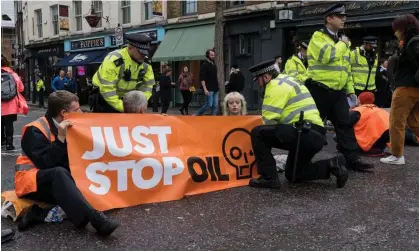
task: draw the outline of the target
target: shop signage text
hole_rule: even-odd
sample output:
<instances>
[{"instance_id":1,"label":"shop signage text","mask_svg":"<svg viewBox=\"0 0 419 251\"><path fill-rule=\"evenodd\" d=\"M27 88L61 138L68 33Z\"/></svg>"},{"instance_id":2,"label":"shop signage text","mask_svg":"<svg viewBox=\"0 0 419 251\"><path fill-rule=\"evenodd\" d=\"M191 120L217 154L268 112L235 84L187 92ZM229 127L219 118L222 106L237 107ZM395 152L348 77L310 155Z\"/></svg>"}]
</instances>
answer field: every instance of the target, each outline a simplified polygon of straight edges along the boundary
<instances>
[{"instance_id":1,"label":"shop signage text","mask_svg":"<svg viewBox=\"0 0 419 251\"><path fill-rule=\"evenodd\" d=\"M52 47L48 48L44 48L37 50L35 50L35 55L38 56L58 56L62 54L63 53L63 49L61 49L58 47Z\"/></svg>"},{"instance_id":2,"label":"shop signage text","mask_svg":"<svg viewBox=\"0 0 419 251\"><path fill-rule=\"evenodd\" d=\"M71 44L71 50L85 49L92 48L96 48L105 47L105 40L103 36L102 38L86 39L87 40L72 41Z\"/></svg>"},{"instance_id":3,"label":"shop signage text","mask_svg":"<svg viewBox=\"0 0 419 251\"><path fill-rule=\"evenodd\" d=\"M405 6L411 3L415 4L415 2L406 0L400 1L375 1L367 2L363 1L355 2L346 2L346 13L350 13L355 12L357 13L368 12L375 10L390 9L396 9L400 7ZM330 5L331 4L317 6L309 7L305 7L295 11L297 18L303 18L311 16L318 16L323 14Z\"/></svg>"},{"instance_id":4,"label":"shop signage text","mask_svg":"<svg viewBox=\"0 0 419 251\"><path fill-rule=\"evenodd\" d=\"M152 39L152 42L157 41L158 41L157 36L157 30L154 30L150 31L141 32L129 33L132 34L144 34L148 36ZM112 35L111 38L111 46L116 46L116 40L114 35ZM126 39L124 35L124 44Z\"/></svg>"}]
</instances>

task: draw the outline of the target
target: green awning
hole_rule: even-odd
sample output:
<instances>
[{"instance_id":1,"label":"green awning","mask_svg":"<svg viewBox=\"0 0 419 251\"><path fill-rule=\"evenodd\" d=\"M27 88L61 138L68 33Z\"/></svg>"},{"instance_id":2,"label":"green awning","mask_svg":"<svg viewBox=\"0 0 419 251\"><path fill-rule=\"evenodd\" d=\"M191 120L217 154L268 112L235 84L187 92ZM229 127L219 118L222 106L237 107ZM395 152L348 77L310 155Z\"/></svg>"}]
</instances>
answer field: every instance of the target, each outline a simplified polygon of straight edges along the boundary
<instances>
[{"instance_id":1,"label":"green awning","mask_svg":"<svg viewBox=\"0 0 419 251\"><path fill-rule=\"evenodd\" d=\"M152 59L153 62L166 61L177 61L200 60L204 60L206 50L214 47L215 26L212 23L211 25L195 26L176 29L168 30Z\"/></svg>"}]
</instances>

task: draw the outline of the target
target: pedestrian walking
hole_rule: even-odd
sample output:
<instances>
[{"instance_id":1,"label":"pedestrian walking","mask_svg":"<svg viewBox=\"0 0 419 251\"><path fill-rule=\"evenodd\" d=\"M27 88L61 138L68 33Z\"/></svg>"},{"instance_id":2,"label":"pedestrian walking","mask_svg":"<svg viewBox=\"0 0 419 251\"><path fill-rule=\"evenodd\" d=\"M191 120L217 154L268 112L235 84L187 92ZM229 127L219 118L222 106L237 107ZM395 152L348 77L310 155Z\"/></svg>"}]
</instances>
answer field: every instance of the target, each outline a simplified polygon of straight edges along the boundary
<instances>
[{"instance_id":1,"label":"pedestrian walking","mask_svg":"<svg viewBox=\"0 0 419 251\"><path fill-rule=\"evenodd\" d=\"M2 54L1 59L1 79L2 77L1 87L1 145L6 146L6 150L14 150L15 148L13 143L14 127L14 122L17 121L17 114L27 114L28 110L28 106L26 100L21 94L24 90L24 86L20 78L9 66L9 61Z\"/></svg>"},{"instance_id":2,"label":"pedestrian walking","mask_svg":"<svg viewBox=\"0 0 419 251\"><path fill-rule=\"evenodd\" d=\"M206 51L206 61L201 65L200 72L200 79L203 90L206 98L205 103L198 112L192 116L198 116L203 114L207 109L211 108L211 116L215 116L217 112L219 87L218 83L217 70L215 63L215 52L212 48Z\"/></svg>"},{"instance_id":3,"label":"pedestrian walking","mask_svg":"<svg viewBox=\"0 0 419 251\"><path fill-rule=\"evenodd\" d=\"M161 114L163 115L167 115L167 113L170 103L172 99L172 90L176 85L172 80L171 75L172 77L172 68L170 67L166 67L163 73L160 77L159 86L160 84L160 96L162 104L162 109Z\"/></svg>"},{"instance_id":4,"label":"pedestrian walking","mask_svg":"<svg viewBox=\"0 0 419 251\"><path fill-rule=\"evenodd\" d=\"M356 99L350 73L350 43L349 38L344 35L338 36L339 30L343 29L346 18L345 4L337 3L328 8L325 12L325 25L324 29L315 32L312 37L308 47L308 64L306 85L315 101L323 121L326 117L333 123L337 136L338 144L343 148L348 168L355 170L363 170L372 168L375 166L363 162L360 157L359 152L359 148L357 144L353 129L349 122L349 106L347 96L348 94L352 99Z\"/></svg>"},{"instance_id":5,"label":"pedestrian walking","mask_svg":"<svg viewBox=\"0 0 419 251\"><path fill-rule=\"evenodd\" d=\"M190 73L188 68L186 65L183 69L183 70L178 79L179 88L182 95L183 100L183 104L179 110L180 111L182 115L189 115L189 105L192 99L192 94L193 94L191 90L193 86L193 77L192 73Z\"/></svg>"},{"instance_id":6,"label":"pedestrian walking","mask_svg":"<svg viewBox=\"0 0 419 251\"><path fill-rule=\"evenodd\" d=\"M53 92L57 91L58 90L66 90L66 89L68 85L68 80L65 76L65 74L64 70L60 70L59 75L53 79L52 83L51 84L51 88Z\"/></svg>"},{"instance_id":7,"label":"pedestrian walking","mask_svg":"<svg viewBox=\"0 0 419 251\"><path fill-rule=\"evenodd\" d=\"M401 50L397 65L394 73L395 89L392 100L390 115L390 135L391 151L392 155L386 158L381 159L381 163L400 165L405 165L404 148L406 124L416 136L419 136L419 21L414 15L402 15L395 19L392 26L396 36L400 43Z\"/></svg>"},{"instance_id":8,"label":"pedestrian walking","mask_svg":"<svg viewBox=\"0 0 419 251\"><path fill-rule=\"evenodd\" d=\"M344 157L336 157L329 159L312 162L312 158L323 148L324 136L326 132L319 112L307 88L295 79L284 74L279 74L275 68L275 61L271 60L254 66L249 69L260 85L265 89L262 110L262 115L265 125L255 127L251 132L251 140L258 172L262 176L250 180L249 185L258 188L280 188L280 182L278 176L275 159L272 153L272 147L289 151L286 165L285 176L289 181L296 182L324 179L329 179L331 174L337 177L337 187L344 187L348 178ZM301 132L298 136L297 130Z\"/></svg>"}]
</instances>

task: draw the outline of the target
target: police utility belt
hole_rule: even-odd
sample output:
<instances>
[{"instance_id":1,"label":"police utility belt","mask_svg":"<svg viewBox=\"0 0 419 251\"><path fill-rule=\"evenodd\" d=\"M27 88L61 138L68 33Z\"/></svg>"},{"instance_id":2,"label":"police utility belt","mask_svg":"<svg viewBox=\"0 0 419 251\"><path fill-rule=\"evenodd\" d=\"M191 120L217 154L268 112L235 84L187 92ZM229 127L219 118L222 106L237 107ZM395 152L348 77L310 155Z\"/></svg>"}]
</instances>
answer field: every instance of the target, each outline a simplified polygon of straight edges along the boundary
<instances>
[{"instance_id":1,"label":"police utility belt","mask_svg":"<svg viewBox=\"0 0 419 251\"><path fill-rule=\"evenodd\" d=\"M336 90L331 88L320 82L312 80L309 85L311 86L307 86L308 88L315 87L325 90L329 92L336 92L341 90Z\"/></svg>"},{"instance_id":2,"label":"police utility belt","mask_svg":"<svg viewBox=\"0 0 419 251\"><path fill-rule=\"evenodd\" d=\"M311 121L307 120L303 120L301 123L300 121L293 124L293 127L296 129L302 128L302 131L305 132L311 131L315 133L319 134L322 136L324 136L326 132L326 130L325 128L312 123Z\"/></svg>"}]
</instances>

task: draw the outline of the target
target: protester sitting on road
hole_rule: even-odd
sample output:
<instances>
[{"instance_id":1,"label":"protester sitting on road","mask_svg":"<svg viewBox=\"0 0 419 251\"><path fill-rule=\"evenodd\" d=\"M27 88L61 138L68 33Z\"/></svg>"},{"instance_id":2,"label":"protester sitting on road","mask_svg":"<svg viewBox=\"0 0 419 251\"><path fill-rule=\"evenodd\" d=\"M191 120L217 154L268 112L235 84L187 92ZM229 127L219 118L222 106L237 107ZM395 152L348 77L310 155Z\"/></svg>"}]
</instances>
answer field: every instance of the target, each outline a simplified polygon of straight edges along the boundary
<instances>
[{"instance_id":1,"label":"protester sitting on road","mask_svg":"<svg viewBox=\"0 0 419 251\"><path fill-rule=\"evenodd\" d=\"M25 125L22 131L22 142L21 140L22 153L17 159L16 164L15 183L16 195L19 197L47 203L60 206L64 211L68 219L78 228L85 228L89 221L100 235L108 236L120 225L115 221L108 219L103 213L96 210L88 203L79 190L70 172L66 136L68 128L72 126L71 120L66 119L69 113L81 112L80 106L76 95L67 91L56 91L49 96L47 112L44 116L35 121ZM33 206L22 218L26 226L20 227L20 229L24 228L46 217L39 217L40 212L38 207ZM48 213L49 209L44 209L44 214ZM33 213L32 209L37 211Z\"/></svg>"},{"instance_id":2,"label":"protester sitting on road","mask_svg":"<svg viewBox=\"0 0 419 251\"><path fill-rule=\"evenodd\" d=\"M329 159L312 162L312 158L324 147L324 136L326 132L320 114L310 93L307 88L299 83L296 79L286 75L278 73L275 67L275 61L271 60L254 66L249 69L261 87L265 88L262 109L263 120L265 124L255 127L251 132L251 140L258 171L261 176L250 180L249 186L260 188L281 188L276 166L276 162L272 154L272 147L290 151L287 160L285 174L287 180L294 182L308 181L322 179L329 179L332 173L337 179L337 187L344 187L348 178L348 174L343 156L338 156ZM300 119L300 112L304 113Z\"/></svg>"},{"instance_id":3,"label":"protester sitting on road","mask_svg":"<svg viewBox=\"0 0 419 251\"><path fill-rule=\"evenodd\" d=\"M247 105L245 100L243 96L238 92L231 92L225 96L223 104L223 115L228 116L247 115Z\"/></svg>"},{"instance_id":4,"label":"protester sitting on road","mask_svg":"<svg viewBox=\"0 0 419 251\"><path fill-rule=\"evenodd\" d=\"M147 99L144 93L140 91L134 90L136 91L131 91L125 94L123 98L124 113L146 113L147 109Z\"/></svg>"},{"instance_id":5,"label":"protester sitting on road","mask_svg":"<svg viewBox=\"0 0 419 251\"><path fill-rule=\"evenodd\" d=\"M383 156L385 148L390 141L389 131L390 117L389 112L374 105L375 97L372 92L364 92L359 95L359 105L350 111L350 124L353 126L358 145L364 153L370 156ZM406 129L405 144L416 146L419 146L418 139L409 129ZM337 145L337 150L342 151L341 147ZM336 142L336 137L333 138Z\"/></svg>"}]
</instances>

